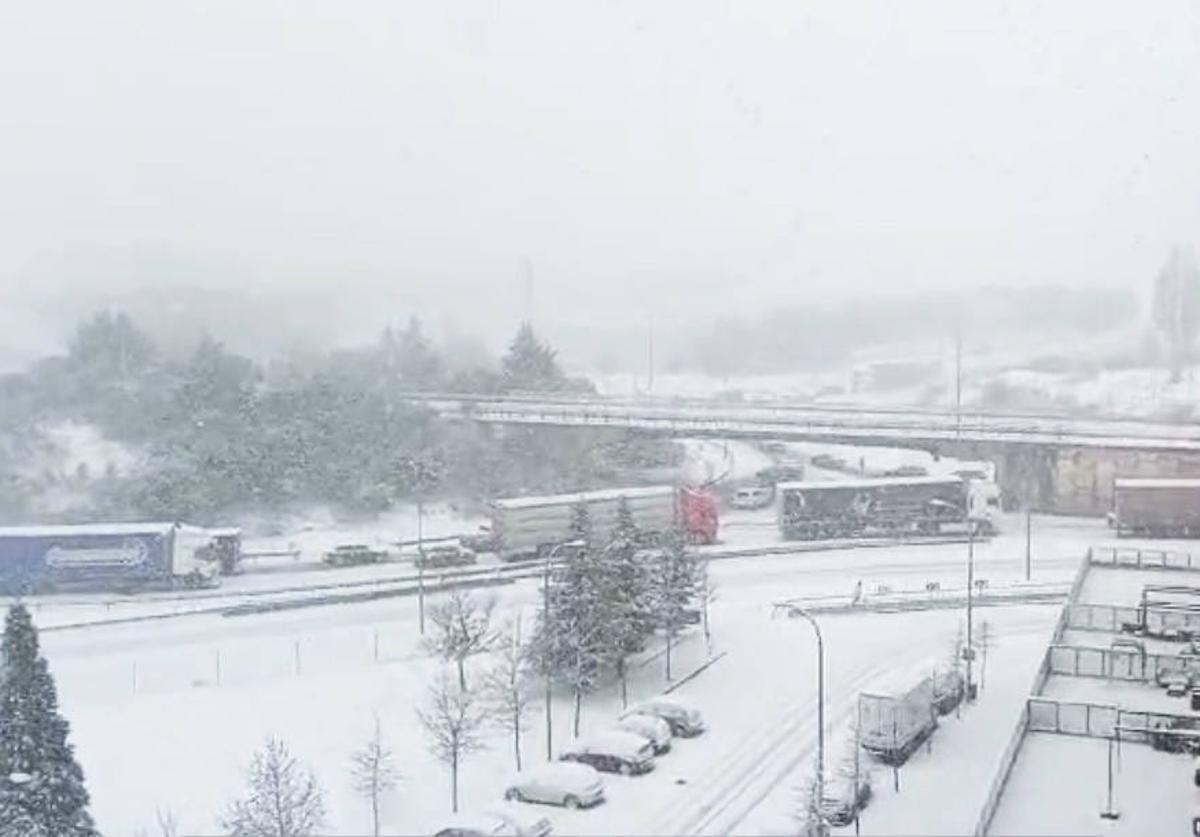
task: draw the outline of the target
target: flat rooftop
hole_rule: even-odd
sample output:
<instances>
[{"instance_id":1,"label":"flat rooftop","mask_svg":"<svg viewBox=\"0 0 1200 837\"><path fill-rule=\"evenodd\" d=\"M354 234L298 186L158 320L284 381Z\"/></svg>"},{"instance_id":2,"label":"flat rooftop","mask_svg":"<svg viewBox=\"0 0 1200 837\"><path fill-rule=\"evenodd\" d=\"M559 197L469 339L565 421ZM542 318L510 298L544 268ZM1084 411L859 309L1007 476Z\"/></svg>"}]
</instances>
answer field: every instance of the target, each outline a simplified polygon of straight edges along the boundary
<instances>
[{"instance_id":1,"label":"flat rooftop","mask_svg":"<svg viewBox=\"0 0 1200 837\"><path fill-rule=\"evenodd\" d=\"M1145 835L1190 834L1200 791L1193 783L1193 755L1156 750L1145 741L1111 741L1101 719L1112 714L1095 710L1096 706L1175 716L1195 717L1200 728L1200 712L1192 712L1190 698L1167 696L1165 688L1150 681L1076 675L1076 670L1098 675L1119 667L1121 658L1103 655L1109 664L1100 667L1101 656L1089 651L1074 655L1068 650L1055 652L1048 676L1035 685L1038 697L1048 702L1029 715L1047 718L1064 732L1027 730L1002 790L987 834L1001 835ZM1184 644L1151 637L1136 637L1119 632L1119 621L1134 621L1146 585L1200 587L1200 559L1196 569L1171 569L1090 564L1082 568L1077 593L1068 605L1095 615L1099 610L1109 617L1121 609L1110 630L1063 628L1054 645L1107 650L1117 638L1139 640L1149 655L1177 656ZM1115 820L1101 817L1108 805L1110 745L1113 751L1113 808L1119 816ZM1063 704L1089 704L1093 708L1053 706L1054 700ZM1125 721L1121 724L1140 726L1157 721ZM1110 606L1088 610L1078 605ZM1083 727L1091 727L1090 735L1080 734ZM1090 657L1088 666L1078 663Z\"/></svg>"}]
</instances>

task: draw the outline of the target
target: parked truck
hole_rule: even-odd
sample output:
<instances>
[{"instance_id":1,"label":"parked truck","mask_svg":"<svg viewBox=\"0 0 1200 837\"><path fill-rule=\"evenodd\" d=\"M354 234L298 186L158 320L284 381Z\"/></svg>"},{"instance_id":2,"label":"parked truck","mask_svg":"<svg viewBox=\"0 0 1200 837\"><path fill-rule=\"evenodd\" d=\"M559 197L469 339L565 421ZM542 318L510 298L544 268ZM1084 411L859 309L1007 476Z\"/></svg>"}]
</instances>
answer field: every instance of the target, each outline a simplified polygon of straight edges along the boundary
<instances>
[{"instance_id":1,"label":"parked truck","mask_svg":"<svg viewBox=\"0 0 1200 837\"><path fill-rule=\"evenodd\" d=\"M966 530L967 526L979 533L994 532L994 520L999 510L999 491L992 481L925 476L858 479L841 481L790 482L779 485L779 524L782 537L787 540L805 540L876 535L936 534L947 529Z\"/></svg>"},{"instance_id":2,"label":"parked truck","mask_svg":"<svg viewBox=\"0 0 1200 837\"><path fill-rule=\"evenodd\" d=\"M716 499L706 490L684 487L658 486L597 491L559 495L498 499L491 504L490 545L503 561L543 555L551 548L570 539L570 525L574 507L581 503L587 507L593 531L601 539L605 539L615 525L620 499L625 500L640 531L647 534L665 533L676 527L681 528L691 542L705 544L714 543L719 529Z\"/></svg>"},{"instance_id":3,"label":"parked truck","mask_svg":"<svg viewBox=\"0 0 1200 837\"><path fill-rule=\"evenodd\" d=\"M1183 537L1200 537L1200 478L1118 478L1114 480L1113 511L1110 521L1120 536Z\"/></svg>"},{"instance_id":4,"label":"parked truck","mask_svg":"<svg viewBox=\"0 0 1200 837\"><path fill-rule=\"evenodd\" d=\"M44 526L0 528L0 590L9 596L78 587L129 590L152 587L198 587L219 585L222 562L212 531L176 523L136 523L131 524Z\"/></svg>"},{"instance_id":5,"label":"parked truck","mask_svg":"<svg viewBox=\"0 0 1200 837\"><path fill-rule=\"evenodd\" d=\"M890 765L902 765L908 758L936 729L938 713L935 676L925 674L907 691L890 695L860 693L858 701L858 721L860 738L863 748L884 763Z\"/></svg>"}]
</instances>

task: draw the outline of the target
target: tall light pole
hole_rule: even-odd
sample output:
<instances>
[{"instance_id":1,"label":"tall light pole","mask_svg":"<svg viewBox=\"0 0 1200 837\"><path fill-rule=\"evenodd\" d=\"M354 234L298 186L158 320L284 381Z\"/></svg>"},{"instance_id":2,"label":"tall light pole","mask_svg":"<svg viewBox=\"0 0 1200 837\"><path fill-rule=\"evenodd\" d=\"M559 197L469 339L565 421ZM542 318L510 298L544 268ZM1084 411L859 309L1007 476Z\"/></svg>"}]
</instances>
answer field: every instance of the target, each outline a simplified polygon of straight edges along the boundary
<instances>
[{"instance_id":1,"label":"tall light pole","mask_svg":"<svg viewBox=\"0 0 1200 837\"><path fill-rule=\"evenodd\" d=\"M973 606L972 595L974 584L973 550L974 538L974 522L968 517L967 526L968 530L967 579L967 627L966 646L962 652L966 662L966 685L968 702L973 700L973 660L974 656L973 643Z\"/></svg>"},{"instance_id":2,"label":"tall light pole","mask_svg":"<svg viewBox=\"0 0 1200 837\"><path fill-rule=\"evenodd\" d=\"M818 751L817 764L817 784L820 794L824 794L824 663L823 640L818 623L810 613L798 607L790 607L788 613L792 616L800 616L806 619L814 629L817 643L818 661L818 724L817 747Z\"/></svg>"},{"instance_id":3,"label":"tall light pole","mask_svg":"<svg viewBox=\"0 0 1200 837\"><path fill-rule=\"evenodd\" d=\"M549 550L546 556L543 578L543 621L542 625L543 637L550 629L550 578L553 559L562 548L569 547L576 548L584 545L582 541L574 540L561 543ZM550 659L542 660L545 678L544 685L547 761L553 761L552 728L552 683Z\"/></svg>"}]
</instances>

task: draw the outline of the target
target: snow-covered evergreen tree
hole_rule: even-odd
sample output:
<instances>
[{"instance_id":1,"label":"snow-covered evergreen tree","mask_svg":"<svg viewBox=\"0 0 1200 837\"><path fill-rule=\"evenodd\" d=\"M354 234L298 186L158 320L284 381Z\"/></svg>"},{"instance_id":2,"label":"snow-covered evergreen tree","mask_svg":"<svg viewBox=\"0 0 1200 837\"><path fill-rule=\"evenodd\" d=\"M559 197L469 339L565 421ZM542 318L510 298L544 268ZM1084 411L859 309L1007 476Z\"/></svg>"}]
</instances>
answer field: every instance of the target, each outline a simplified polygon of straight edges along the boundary
<instances>
[{"instance_id":1,"label":"snow-covered evergreen tree","mask_svg":"<svg viewBox=\"0 0 1200 837\"><path fill-rule=\"evenodd\" d=\"M606 647L621 686L622 706L628 703L626 666L628 657L644 649L647 637L654 629L654 610L651 598L650 579L643 552L639 548L639 532L626 500L622 497L618 504L616 525L605 557L604 580L606 584L605 601L609 612L607 617L608 633Z\"/></svg>"},{"instance_id":2,"label":"snow-covered evergreen tree","mask_svg":"<svg viewBox=\"0 0 1200 837\"><path fill-rule=\"evenodd\" d=\"M540 667L571 688L574 696L574 730L578 734L583 696L595 688L607 656L609 606L607 600L609 584L603 551L586 547L579 550L558 569L549 588L548 603L539 622L533 646Z\"/></svg>"},{"instance_id":3,"label":"snow-covered evergreen tree","mask_svg":"<svg viewBox=\"0 0 1200 837\"><path fill-rule=\"evenodd\" d=\"M586 502L580 501L572 506L568 540L581 542L590 546L593 542L594 530L589 510Z\"/></svg>"},{"instance_id":4,"label":"snow-covered evergreen tree","mask_svg":"<svg viewBox=\"0 0 1200 837\"><path fill-rule=\"evenodd\" d=\"M695 605L700 594L700 580L696 560L686 553L684 536L677 532L667 539L663 549L658 552L650 572L650 593L657 625L662 630L666 640L666 678L671 680L671 654L674 641L687 622L689 612Z\"/></svg>"},{"instance_id":5,"label":"snow-covered evergreen tree","mask_svg":"<svg viewBox=\"0 0 1200 837\"><path fill-rule=\"evenodd\" d=\"M18 602L8 610L0 656L5 663L0 673L0 837L99 837L88 810L89 798L82 773L68 739L69 725L59 713L55 686L44 658L40 655L37 634L28 610Z\"/></svg>"}]
</instances>

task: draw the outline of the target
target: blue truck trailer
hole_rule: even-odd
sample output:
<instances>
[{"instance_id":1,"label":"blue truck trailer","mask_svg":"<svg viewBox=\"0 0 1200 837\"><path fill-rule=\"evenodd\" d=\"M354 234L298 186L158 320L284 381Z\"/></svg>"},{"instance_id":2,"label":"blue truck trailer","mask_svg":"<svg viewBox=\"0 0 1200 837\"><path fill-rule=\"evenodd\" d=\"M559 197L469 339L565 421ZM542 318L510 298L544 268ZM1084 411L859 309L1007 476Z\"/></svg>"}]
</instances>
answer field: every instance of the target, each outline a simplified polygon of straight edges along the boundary
<instances>
[{"instance_id":1,"label":"blue truck trailer","mask_svg":"<svg viewBox=\"0 0 1200 837\"><path fill-rule=\"evenodd\" d=\"M0 591L8 595L28 594L74 588L131 590L135 589L215 586L219 581L221 570L220 552L211 531L178 523L135 523L127 524L0 527Z\"/></svg>"}]
</instances>

